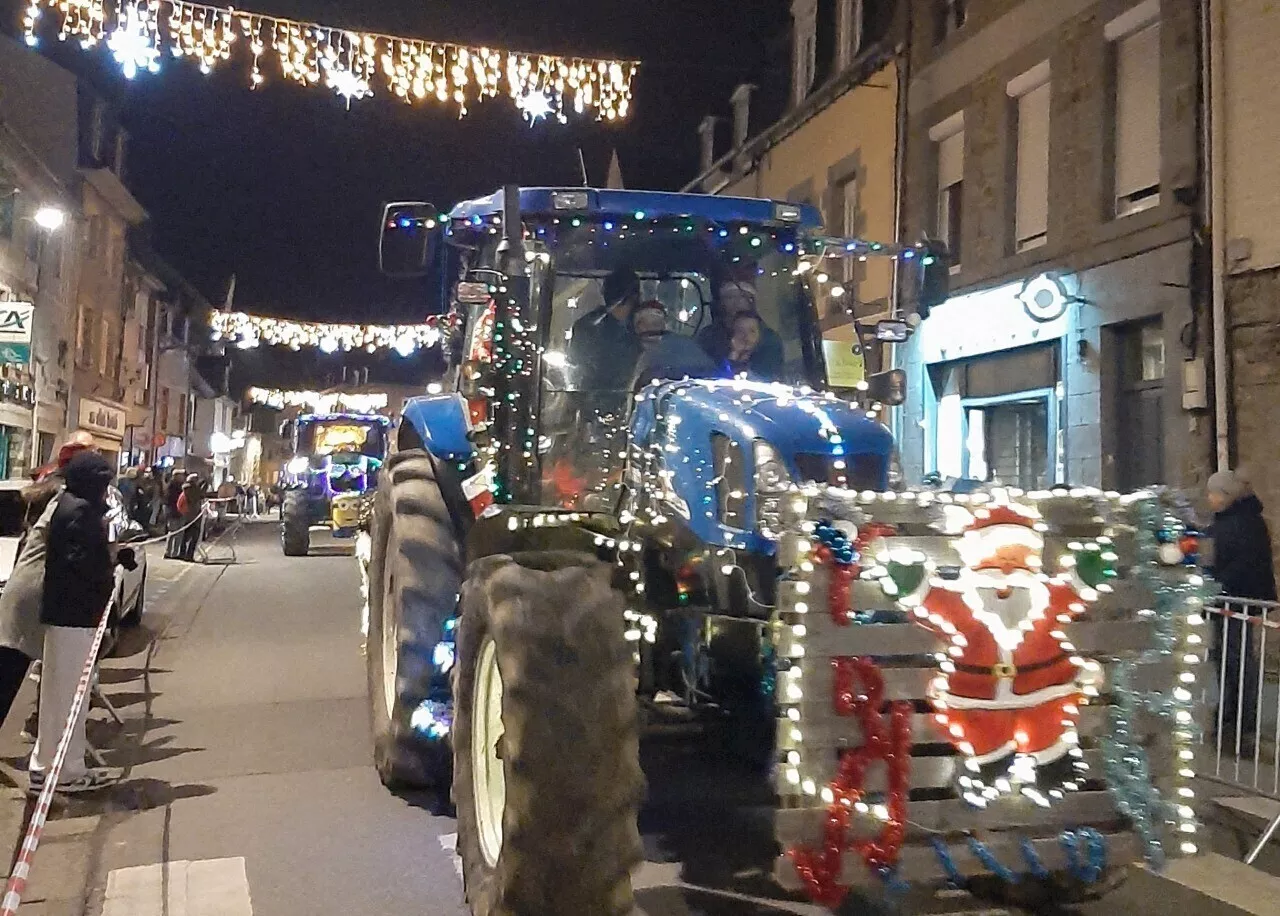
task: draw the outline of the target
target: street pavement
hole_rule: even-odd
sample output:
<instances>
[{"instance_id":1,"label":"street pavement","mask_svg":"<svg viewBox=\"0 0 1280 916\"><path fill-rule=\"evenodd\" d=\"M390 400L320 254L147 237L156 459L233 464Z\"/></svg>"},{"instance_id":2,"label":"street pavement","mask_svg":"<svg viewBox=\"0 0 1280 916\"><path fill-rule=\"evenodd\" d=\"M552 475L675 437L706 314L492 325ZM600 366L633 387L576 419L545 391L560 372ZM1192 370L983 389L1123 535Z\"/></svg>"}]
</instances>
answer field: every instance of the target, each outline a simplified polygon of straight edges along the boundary
<instances>
[{"instance_id":1,"label":"street pavement","mask_svg":"<svg viewBox=\"0 0 1280 916\"><path fill-rule=\"evenodd\" d=\"M148 605L143 628L127 637L101 672L103 690L125 721L115 726L103 708L91 713L90 739L126 777L120 785L98 797L58 801L38 852L22 913L28 916L465 916L453 819L437 814L434 798L392 795L381 786L372 767L361 639L358 573L348 545L325 540L306 558L283 558L275 524L259 521L212 546L204 564L182 564L149 554ZM652 792L641 822L648 859L635 878L641 916L816 916L824 910L778 896L762 877L770 856L768 801L757 783L716 773L684 744L647 745ZM23 766L30 746L17 735L32 700L27 689L0 735L0 829L9 850L19 841L25 807Z\"/></svg>"}]
</instances>

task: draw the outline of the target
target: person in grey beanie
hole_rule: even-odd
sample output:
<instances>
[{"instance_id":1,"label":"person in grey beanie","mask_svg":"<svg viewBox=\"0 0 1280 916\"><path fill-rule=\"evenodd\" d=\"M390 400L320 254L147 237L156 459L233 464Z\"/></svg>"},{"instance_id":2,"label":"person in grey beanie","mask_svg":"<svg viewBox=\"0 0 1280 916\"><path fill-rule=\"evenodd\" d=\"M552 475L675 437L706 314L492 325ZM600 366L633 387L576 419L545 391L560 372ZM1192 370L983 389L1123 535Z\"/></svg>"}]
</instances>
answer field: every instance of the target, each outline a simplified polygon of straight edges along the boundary
<instances>
[{"instance_id":1,"label":"person in grey beanie","mask_svg":"<svg viewBox=\"0 0 1280 916\"><path fill-rule=\"evenodd\" d=\"M1219 584L1225 597L1246 600L1242 604L1231 608L1257 615L1257 606L1250 606L1249 601L1275 601L1277 597L1271 540L1261 501L1253 492L1247 476L1239 470L1223 470L1212 475L1207 482L1207 497L1215 516L1208 532L1213 541L1213 564L1209 572ZM1221 738L1224 747L1234 747L1238 742L1243 752L1251 752L1256 724L1260 660L1258 656L1256 628L1243 621L1228 621L1220 615L1214 615L1215 635L1213 654L1219 668L1220 682L1225 684L1221 701ZM1237 737L1237 719L1241 722Z\"/></svg>"}]
</instances>

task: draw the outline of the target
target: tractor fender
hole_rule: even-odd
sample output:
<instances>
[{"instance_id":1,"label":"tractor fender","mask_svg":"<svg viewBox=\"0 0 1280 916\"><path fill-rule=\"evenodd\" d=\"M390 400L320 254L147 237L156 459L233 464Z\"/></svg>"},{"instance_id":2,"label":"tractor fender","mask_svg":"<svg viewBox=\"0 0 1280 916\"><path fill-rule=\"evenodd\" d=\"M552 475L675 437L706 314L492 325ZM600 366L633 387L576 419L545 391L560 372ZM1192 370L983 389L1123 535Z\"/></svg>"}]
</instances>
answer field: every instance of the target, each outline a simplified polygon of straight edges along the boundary
<instances>
[{"instance_id":1,"label":"tractor fender","mask_svg":"<svg viewBox=\"0 0 1280 916\"><path fill-rule=\"evenodd\" d=\"M443 395L430 395L411 398L405 403L397 436L397 449L424 448L438 459L455 462L467 461L474 457L475 451L469 437L472 428L466 402L459 393Z\"/></svg>"}]
</instances>

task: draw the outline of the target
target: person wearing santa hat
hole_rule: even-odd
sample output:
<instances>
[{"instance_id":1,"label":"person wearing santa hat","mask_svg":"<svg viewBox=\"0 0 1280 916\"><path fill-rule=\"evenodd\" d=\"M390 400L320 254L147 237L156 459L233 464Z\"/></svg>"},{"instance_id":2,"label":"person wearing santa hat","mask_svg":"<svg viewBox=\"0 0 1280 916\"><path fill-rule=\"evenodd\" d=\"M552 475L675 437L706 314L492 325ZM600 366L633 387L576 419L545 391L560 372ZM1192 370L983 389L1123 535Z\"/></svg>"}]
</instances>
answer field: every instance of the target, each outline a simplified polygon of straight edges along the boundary
<instances>
[{"instance_id":1,"label":"person wearing santa hat","mask_svg":"<svg viewBox=\"0 0 1280 916\"><path fill-rule=\"evenodd\" d=\"M973 521L957 546L964 564L955 580L924 576L912 593L898 595L900 605L910 608L919 623L939 636L947 645L938 676L931 683L930 694L937 720L957 747L984 771L1020 756L1038 768L1067 762L1077 739L1075 727L1082 690L1079 662L1065 644L1061 625L1086 610L1086 602L1097 596L1091 588L1064 575L1052 578L1042 572L1043 538L1032 510L1006 505L977 510Z\"/></svg>"}]
</instances>

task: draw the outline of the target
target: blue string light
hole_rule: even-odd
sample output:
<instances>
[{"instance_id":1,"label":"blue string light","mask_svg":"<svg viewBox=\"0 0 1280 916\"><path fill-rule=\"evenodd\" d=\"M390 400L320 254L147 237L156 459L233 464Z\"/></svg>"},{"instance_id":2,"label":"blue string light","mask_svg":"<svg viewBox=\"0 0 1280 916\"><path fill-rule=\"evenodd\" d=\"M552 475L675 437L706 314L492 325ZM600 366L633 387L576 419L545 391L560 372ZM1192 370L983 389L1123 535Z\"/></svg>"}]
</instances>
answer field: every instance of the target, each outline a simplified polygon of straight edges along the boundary
<instances>
[{"instance_id":1,"label":"blue string light","mask_svg":"<svg viewBox=\"0 0 1280 916\"><path fill-rule=\"evenodd\" d=\"M975 837L971 836L968 839L968 845L973 853L985 867L1003 881L1011 884L1020 882L1019 876L1010 869L1002 864L987 846Z\"/></svg>"},{"instance_id":2,"label":"blue string light","mask_svg":"<svg viewBox=\"0 0 1280 916\"><path fill-rule=\"evenodd\" d=\"M930 842L947 879L948 884L957 889L964 887L965 879L956 866L948 845L941 837L935 836L930 838Z\"/></svg>"}]
</instances>

